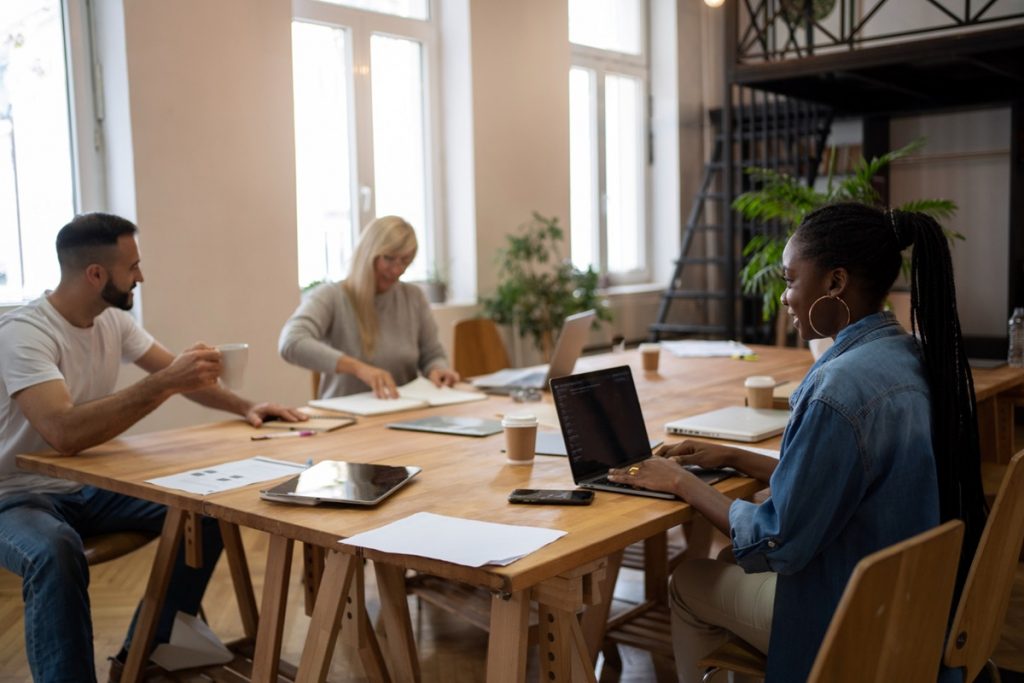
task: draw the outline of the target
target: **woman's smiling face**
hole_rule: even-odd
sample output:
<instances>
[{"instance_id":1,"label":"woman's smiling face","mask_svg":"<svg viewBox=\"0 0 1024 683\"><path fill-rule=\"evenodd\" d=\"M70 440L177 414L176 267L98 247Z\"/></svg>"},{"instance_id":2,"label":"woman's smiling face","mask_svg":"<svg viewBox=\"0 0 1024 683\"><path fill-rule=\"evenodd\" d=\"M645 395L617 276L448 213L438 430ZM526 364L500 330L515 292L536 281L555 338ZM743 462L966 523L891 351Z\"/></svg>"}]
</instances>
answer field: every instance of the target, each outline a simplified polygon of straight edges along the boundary
<instances>
[{"instance_id":1,"label":"woman's smiling face","mask_svg":"<svg viewBox=\"0 0 1024 683\"><path fill-rule=\"evenodd\" d=\"M829 293L829 276L809 260L802 257L798 244L792 237L785 247L782 260L783 272L786 287L780 299L793 321L795 328L804 340L823 338L822 335L814 331L809 321L809 312L812 304L819 298Z\"/></svg>"}]
</instances>

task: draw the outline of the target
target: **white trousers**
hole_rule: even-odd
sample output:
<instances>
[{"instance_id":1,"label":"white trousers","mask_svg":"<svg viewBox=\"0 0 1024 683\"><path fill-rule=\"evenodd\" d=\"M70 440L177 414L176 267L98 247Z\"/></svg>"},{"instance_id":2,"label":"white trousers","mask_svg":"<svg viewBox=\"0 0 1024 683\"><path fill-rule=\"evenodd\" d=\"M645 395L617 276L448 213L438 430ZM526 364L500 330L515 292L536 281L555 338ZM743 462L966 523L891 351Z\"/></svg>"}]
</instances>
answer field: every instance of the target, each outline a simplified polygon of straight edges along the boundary
<instances>
[{"instance_id":1,"label":"white trousers","mask_svg":"<svg viewBox=\"0 0 1024 683\"><path fill-rule=\"evenodd\" d=\"M770 572L749 574L737 565L722 560L704 559L691 559L683 562L674 572L670 584L670 603L672 614L672 636L675 662L680 683L699 683L703 672L697 666L698 661L728 640L730 634L734 634L763 652L767 653L776 585L776 574ZM746 680L737 676L734 681Z\"/></svg>"}]
</instances>

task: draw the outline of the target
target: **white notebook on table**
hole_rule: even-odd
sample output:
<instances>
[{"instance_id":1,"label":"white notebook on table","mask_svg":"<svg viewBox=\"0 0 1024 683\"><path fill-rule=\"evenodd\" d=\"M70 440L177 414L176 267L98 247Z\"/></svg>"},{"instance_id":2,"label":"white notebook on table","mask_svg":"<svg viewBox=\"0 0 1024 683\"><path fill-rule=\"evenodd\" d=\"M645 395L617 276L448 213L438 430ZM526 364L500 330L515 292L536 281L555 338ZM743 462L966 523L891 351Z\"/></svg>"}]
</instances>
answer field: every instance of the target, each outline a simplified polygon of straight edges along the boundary
<instances>
[{"instance_id":1,"label":"white notebook on table","mask_svg":"<svg viewBox=\"0 0 1024 683\"><path fill-rule=\"evenodd\" d=\"M398 388L399 397L392 399L382 399L375 397L371 391L334 398L311 400L309 405L317 408L365 416L397 412L432 406L449 405L481 400L488 398L484 393L458 390L447 387L435 387L431 381L422 376Z\"/></svg>"}]
</instances>

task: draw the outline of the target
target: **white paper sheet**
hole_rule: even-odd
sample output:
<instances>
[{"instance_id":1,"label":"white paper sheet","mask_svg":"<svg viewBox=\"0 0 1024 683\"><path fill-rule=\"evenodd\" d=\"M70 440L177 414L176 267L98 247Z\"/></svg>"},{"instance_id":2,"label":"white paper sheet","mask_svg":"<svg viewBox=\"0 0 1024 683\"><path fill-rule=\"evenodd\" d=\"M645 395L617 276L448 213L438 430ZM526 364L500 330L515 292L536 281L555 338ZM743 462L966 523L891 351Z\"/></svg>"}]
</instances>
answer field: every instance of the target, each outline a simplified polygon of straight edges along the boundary
<instances>
[{"instance_id":1,"label":"white paper sheet","mask_svg":"<svg viewBox=\"0 0 1024 683\"><path fill-rule=\"evenodd\" d=\"M385 552L413 555L446 561L462 565L476 567L488 564L507 565L539 549L565 535L566 531L534 527L491 523L420 512L387 525L351 537L339 542Z\"/></svg>"},{"instance_id":2,"label":"white paper sheet","mask_svg":"<svg viewBox=\"0 0 1024 683\"><path fill-rule=\"evenodd\" d=\"M157 646L150 657L153 662L167 671L176 671L181 669L227 663L233 659L232 653L222 643L206 624L196 617L179 611L175 616L169 643Z\"/></svg>"},{"instance_id":3,"label":"white paper sheet","mask_svg":"<svg viewBox=\"0 0 1024 683\"><path fill-rule=\"evenodd\" d=\"M317 408L365 416L390 413L431 406L441 406L487 399L486 394L452 389L448 387L435 387L431 381L424 377L419 377L398 388L399 397L392 399L379 399L371 392L365 392L327 399L310 400L310 405Z\"/></svg>"},{"instance_id":4,"label":"white paper sheet","mask_svg":"<svg viewBox=\"0 0 1024 683\"><path fill-rule=\"evenodd\" d=\"M676 341L662 341L661 346L675 356L680 357L719 357L748 356L753 355L753 351L748 347L736 341L678 340Z\"/></svg>"},{"instance_id":5,"label":"white paper sheet","mask_svg":"<svg viewBox=\"0 0 1024 683\"><path fill-rule=\"evenodd\" d=\"M777 460L780 458L780 451L777 449L772 449L755 447L745 446L739 446L739 448L756 453L768 456Z\"/></svg>"},{"instance_id":6,"label":"white paper sheet","mask_svg":"<svg viewBox=\"0 0 1024 683\"><path fill-rule=\"evenodd\" d=\"M196 469L172 475L147 480L147 482L166 488L180 490L201 495L207 495L299 473L305 469L308 465L276 460L260 456L251 458L223 463L209 467Z\"/></svg>"}]
</instances>

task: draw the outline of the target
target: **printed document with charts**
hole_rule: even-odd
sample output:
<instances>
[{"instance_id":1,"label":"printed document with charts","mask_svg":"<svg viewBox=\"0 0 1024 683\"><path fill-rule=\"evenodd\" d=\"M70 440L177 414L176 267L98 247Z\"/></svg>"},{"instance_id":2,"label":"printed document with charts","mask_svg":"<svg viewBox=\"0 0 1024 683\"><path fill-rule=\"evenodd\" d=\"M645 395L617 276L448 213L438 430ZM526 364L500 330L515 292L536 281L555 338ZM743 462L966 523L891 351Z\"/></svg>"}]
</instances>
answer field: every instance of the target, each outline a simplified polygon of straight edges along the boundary
<instances>
[{"instance_id":1,"label":"printed document with charts","mask_svg":"<svg viewBox=\"0 0 1024 683\"><path fill-rule=\"evenodd\" d=\"M480 392L461 391L446 387L437 387L428 379L422 376L398 388L399 398L391 399L377 399L371 391L336 398L312 400L308 404L317 408L365 416L409 410L432 406L450 405L487 399L487 395Z\"/></svg>"}]
</instances>

